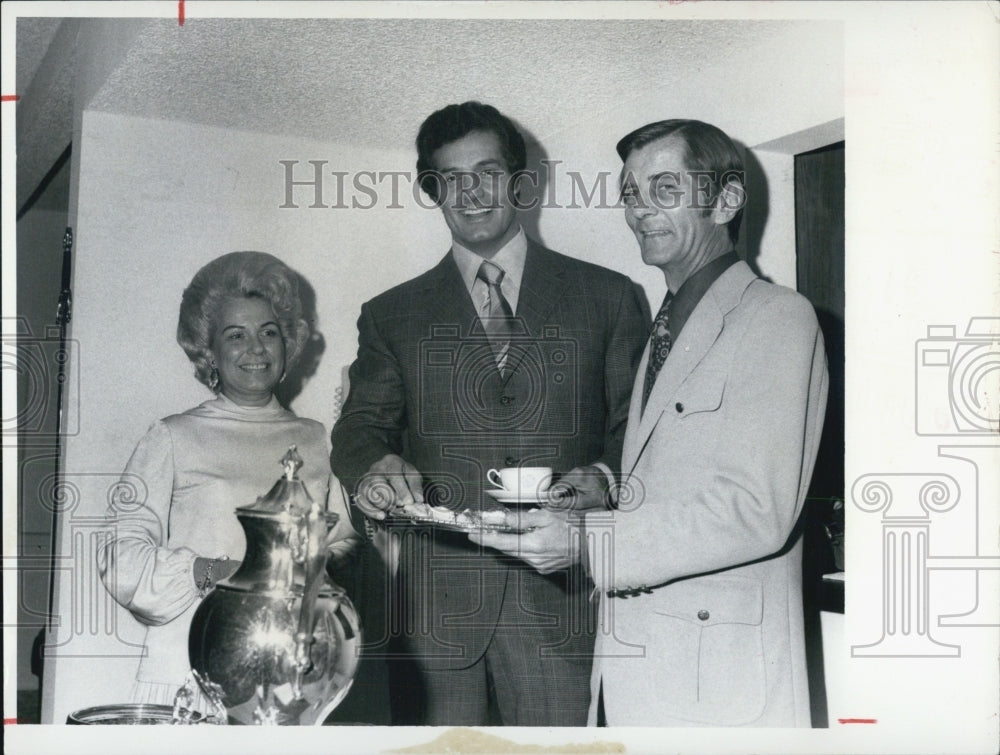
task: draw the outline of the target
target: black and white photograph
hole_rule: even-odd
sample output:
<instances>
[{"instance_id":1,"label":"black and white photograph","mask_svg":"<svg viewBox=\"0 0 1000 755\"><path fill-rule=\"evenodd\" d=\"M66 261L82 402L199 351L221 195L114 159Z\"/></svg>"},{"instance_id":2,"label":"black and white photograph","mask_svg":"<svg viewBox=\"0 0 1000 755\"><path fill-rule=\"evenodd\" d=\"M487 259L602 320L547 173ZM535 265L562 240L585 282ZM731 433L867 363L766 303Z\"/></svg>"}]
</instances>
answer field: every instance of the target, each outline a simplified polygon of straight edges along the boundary
<instances>
[{"instance_id":1,"label":"black and white photograph","mask_svg":"<svg viewBox=\"0 0 1000 755\"><path fill-rule=\"evenodd\" d=\"M1000 224L998 3L852 2L181 2L7 2L2 4L4 733L9 752L247 751L350 752L995 752L1000 734Z\"/></svg>"}]
</instances>

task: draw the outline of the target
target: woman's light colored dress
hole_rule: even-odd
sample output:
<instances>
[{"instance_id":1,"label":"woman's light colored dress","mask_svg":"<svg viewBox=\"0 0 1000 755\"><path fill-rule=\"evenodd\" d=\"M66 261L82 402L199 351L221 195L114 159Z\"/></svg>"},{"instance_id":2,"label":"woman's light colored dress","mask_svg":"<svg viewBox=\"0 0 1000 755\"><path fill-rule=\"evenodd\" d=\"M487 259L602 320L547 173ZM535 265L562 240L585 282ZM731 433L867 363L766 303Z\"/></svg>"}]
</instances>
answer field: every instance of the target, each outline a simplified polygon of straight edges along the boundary
<instances>
[{"instance_id":1,"label":"woman's light colored dress","mask_svg":"<svg viewBox=\"0 0 1000 755\"><path fill-rule=\"evenodd\" d=\"M330 496L329 440L323 425L313 420L300 418L273 399L264 407L242 407L221 395L190 410L155 422L138 444L127 465L107 514L109 532L97 555L102 580L114 598L146 626L146 654L140 661L131 701L171 704L179 687L184 684L190 668L187 643L190 624L200 599L192 571L196 557L242 560L247 543L234 508L249 505L270 489L283 471L280 461L290 444L295 444L304 463L298 474L313 499L327 504L341 518L328 539L333 556L344 555L357 541L338 485ZM202 699L193 706L208 712Z\"/></svg>"}]
</instances>

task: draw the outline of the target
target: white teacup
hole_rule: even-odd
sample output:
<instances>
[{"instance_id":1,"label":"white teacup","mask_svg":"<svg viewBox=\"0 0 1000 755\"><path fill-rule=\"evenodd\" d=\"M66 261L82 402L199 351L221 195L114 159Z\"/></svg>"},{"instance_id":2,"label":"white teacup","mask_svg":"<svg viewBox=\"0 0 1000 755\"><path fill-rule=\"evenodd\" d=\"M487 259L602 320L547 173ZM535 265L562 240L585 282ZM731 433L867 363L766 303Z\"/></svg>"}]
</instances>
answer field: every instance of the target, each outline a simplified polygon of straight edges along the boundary
<instances>
[{"instance_id":1,"label":"white teacup","mask_svg":"<svg viewBox=\"0 0 1000 755\"><path fill-rule=\"evenodd\" d=\"M497 487L513 494L528 496L543 493L547 491L552 481L553 471L551 467L509 467L500 469L490 469L487 474L488 481Z\"/></svg>"}]
</instances>

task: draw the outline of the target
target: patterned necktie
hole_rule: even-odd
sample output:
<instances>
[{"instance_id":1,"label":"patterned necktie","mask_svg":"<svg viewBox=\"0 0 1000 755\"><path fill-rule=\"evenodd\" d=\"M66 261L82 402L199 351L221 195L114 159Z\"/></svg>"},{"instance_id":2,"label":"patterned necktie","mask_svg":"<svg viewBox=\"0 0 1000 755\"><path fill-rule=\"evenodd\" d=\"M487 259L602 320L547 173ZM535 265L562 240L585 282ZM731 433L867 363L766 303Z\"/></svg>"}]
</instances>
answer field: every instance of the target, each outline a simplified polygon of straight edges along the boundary
<instances>
[{"instance_id":1,"label":"patterned necktie","mask_svg":"<svg viewBox=\"0 0 1000 755\"><path fill-rule=\"evenodd\" d=\"M669 312L673 297L672 293L668 291L663 303L654 320L652 332L650 338L650 353L645 378L642 407L644 413L647 400L655 383L657 376L665 361L672 345L672 338L669 328Z\"/></svg>"},{"instance_id":2,"label":"patterned necktie","mask_svg":"<svg viewBox=\"0 0 1000 755\"><path fill-rule=\"evenodd\" d=\"M500 267L489 261L483 261L477 273L477 278L486 284L488 295L481 309L480 314L485 330L495 356L498 369L503 374L508 354L512 330L513 312L501 289L501 283L505 274Z\"/></svg>"}]
</instances>

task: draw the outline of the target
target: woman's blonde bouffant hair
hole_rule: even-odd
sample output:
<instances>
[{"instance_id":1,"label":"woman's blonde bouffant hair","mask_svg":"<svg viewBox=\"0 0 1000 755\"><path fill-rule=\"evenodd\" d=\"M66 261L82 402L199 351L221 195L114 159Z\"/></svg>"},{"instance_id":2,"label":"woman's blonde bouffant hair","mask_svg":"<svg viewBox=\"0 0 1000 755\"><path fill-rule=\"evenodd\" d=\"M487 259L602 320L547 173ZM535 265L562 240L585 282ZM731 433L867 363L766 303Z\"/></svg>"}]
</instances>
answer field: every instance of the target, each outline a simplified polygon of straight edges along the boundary
<instances>
[{"instance_id":1,"label":"woman's blonde bouffant hair","mask_svg":"<svg viewBox=\"0 0 1000 755\"><path fill-rule=\"evenodd\" d=\"M218 257L201 268L183 292L177 329L177 341L195 366L195 377L202 383L218 393L221 387L213 378L211 347L219 313L226 299L259 297L270 303L276 317L285 346L285 372L290 371L296 363L309 336L309 326L302 317L302 305L299 295L297 274L276 257L262 252L240 251Z\"/></svg>"}]
</instances>

